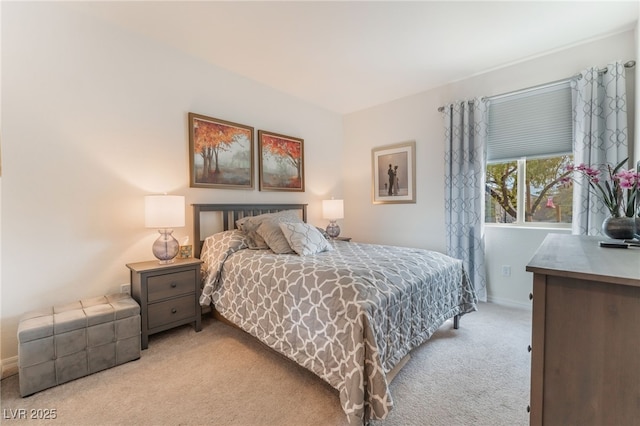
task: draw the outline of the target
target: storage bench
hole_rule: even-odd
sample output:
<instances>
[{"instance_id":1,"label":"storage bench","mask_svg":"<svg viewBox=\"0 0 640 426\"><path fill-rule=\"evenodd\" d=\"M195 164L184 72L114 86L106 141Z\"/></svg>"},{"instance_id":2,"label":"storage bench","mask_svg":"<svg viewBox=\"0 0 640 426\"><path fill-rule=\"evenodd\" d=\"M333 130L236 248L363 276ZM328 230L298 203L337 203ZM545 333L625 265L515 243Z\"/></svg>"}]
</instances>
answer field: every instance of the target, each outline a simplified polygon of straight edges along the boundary
<instances>
[{"instance_id":1,"label":"storage bench","mask_svg":"<svg viewBox=\"0 0 640 426\"><path fill-rule=\"evenodd\" d=\"M20 320L17 333L19 342L18 359L20 392L23 397L34 393L120 364L140 358L141 345L140 306L127 294L119 293L79 301L25 314Z\"/></svg>"}]
</instances>

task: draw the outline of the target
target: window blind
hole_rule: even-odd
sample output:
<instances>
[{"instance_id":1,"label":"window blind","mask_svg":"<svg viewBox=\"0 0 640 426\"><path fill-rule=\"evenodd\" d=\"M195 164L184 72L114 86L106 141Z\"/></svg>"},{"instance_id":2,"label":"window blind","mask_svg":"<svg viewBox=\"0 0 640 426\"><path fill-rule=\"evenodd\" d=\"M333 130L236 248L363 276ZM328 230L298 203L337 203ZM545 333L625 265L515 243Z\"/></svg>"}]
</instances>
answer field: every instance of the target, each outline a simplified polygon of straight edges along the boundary
<instances>
[{"instance_id":1,"label":"window blind","mask_svg":"<svg viewBox=\"0 0 640 426\"><path fill-rule=\"evenodd\" d=\"M493 162L514 160L523 157L538 157L571 154L573 146L572 103L570 80L490 99L488 121L487 161Z\"/></svg>"}]
</instances>

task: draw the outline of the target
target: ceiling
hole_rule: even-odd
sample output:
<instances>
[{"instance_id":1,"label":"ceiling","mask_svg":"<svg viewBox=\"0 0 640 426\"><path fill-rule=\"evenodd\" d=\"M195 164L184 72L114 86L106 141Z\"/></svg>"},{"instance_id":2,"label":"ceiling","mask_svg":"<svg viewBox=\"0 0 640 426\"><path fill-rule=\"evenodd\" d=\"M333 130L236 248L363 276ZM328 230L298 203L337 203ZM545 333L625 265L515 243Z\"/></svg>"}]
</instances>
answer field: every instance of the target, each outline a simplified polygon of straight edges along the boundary
<instances>
[{"instance_id":1,"label":"ceiling","mask_svg":"<svg viewBox=\"0 0 640 426\"><path fill-rule=\"evenodd\" d=\"M633 28L638 17L638 1L532 1L469 2L447 1L353 1L224 2L216 1L184 2L75 2L70 6L184 51L218 66L332 111L345 114L414 94L595 38Z\"/></svg>"}]
</instances>

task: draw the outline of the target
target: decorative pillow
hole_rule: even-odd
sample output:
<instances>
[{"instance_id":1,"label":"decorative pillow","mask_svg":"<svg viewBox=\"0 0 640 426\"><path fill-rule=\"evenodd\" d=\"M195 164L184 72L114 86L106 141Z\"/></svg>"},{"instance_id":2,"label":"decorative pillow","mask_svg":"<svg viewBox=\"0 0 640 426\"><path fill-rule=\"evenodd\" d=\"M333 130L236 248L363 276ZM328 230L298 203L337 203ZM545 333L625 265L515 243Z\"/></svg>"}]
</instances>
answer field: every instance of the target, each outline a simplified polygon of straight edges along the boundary
<instances>
[{"instance_id":1,"label":"decorative pillow","mask_svg":"<svg viewBox=\"0 0 640 426\"><path fill-rule=\"evenodd\" d=\"M249 223L244 225L240 228L247 237L248 243L248 248L256 250L264 250L269 248L264 240L256 231L260 224Z\"/></svg>"},{"instance_id":2,"label":"decorative pillow","mask_svg":"<svg viewBox=\"0 0 640 426\"><path fill-rule=\"evenodd\" d=\"M273 249L257 231L260 226L263 222L268 221L276 226L281 222L296 222L303 223L297 210L287 210L279 212L262 214L263 215L245 217L236 221L236 226L247 235L249 242L249 248L254 249ZM274 237L274 243L278 249L289 250L285 253L292 253L291 249L277 245L278 241L277 237ZM285 241L284 236L280 242Z\"/></svg>"},{"instance_id":3,"label":"decorative pillow","mask_svg":"<svg viewBox=\"0 0 640 426\"><path fill-rule=\"evenodd\" d=\"M294 252L288 242L280 227L280 223L285 223L286 219L279 218L262 221L256 232L266 243L273 252L277 254L286 254Z\"/></svg>"},{"instance_id":4,"label":"decorative pillow","mask_svg":"<svg viewBox=\"0 0 640 426\"><path fill-rule=\"evenodd\" d=\"M316 226L316 228L323 236L324 237L328 240L332 239L331 238L328 234L325 229L321 228Z\"/></svg>"},{"instance_id":5,"label":"decorative pillow","mask_svg":"<svg viewBox=\"0 0 640 426\"><path fill-rule=\"evenodd\" d=\"M302 256L333 250L332 246L316 227L303 223L280 223L281 230L292 249L298 254Z\"/></svg>"}]
</instances>

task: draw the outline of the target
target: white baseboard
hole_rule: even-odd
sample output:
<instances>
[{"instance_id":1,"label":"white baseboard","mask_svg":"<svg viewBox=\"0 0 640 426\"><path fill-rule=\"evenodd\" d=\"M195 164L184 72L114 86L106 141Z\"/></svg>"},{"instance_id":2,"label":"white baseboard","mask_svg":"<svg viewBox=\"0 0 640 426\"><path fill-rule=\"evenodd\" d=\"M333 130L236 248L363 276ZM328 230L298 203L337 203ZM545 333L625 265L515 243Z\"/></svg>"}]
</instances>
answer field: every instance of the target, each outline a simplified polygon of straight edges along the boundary
<instances>
[{"instance_id":1,"label":"white baseboard","mask_svg":"<svg viewBox=\"0 0 640 426\"><path fill-rule=\"evenodd\" d=\"M488 302L509 307L518 308L523 308L528 310L532 310L532 302L522 302L516 301L509 299L505 299L497 297L488 296L487 299Z\"/></svg>"},{"instance_id":2,"label":"white baseboard","mask_svg":"<svg viewBox=\"0 0 640 426\"><path fill-rule=\"evenodd\" d=\"M0 361L1 363L1 378L4 379L13 375L18 374L18 356L13 356L15 357L8 358Z\"/></svg>"}]
</instances>

